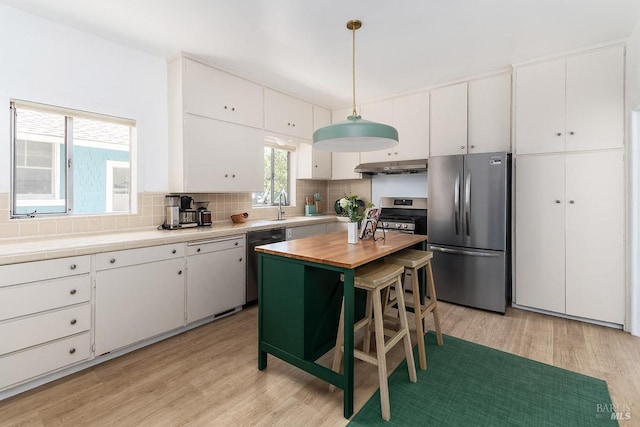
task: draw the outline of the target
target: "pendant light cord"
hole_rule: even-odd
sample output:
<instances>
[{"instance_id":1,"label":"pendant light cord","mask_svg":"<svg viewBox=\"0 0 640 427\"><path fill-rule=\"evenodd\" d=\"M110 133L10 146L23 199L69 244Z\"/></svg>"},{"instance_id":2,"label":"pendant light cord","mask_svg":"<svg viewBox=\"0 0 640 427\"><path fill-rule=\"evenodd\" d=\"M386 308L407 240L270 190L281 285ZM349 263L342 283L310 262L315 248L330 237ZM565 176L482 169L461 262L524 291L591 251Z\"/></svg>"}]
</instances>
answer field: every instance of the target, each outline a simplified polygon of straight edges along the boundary
<instances>
[{"instance_id":1,"label":"pendant light cord","mask_svg":"<svg viewBox=\"0 0 640 427\"><path fill-rule=\"evenodd\" d=\"M355 66L356 68L355 49L355 42L356 26L353 26L352 31L352 86L353 90L352 97L353 101L352 102L352 108L353 112L352 115L357 118L356 105L356 87L355 89L356 81L356 73Z\"/></svg>"}]
</instances>

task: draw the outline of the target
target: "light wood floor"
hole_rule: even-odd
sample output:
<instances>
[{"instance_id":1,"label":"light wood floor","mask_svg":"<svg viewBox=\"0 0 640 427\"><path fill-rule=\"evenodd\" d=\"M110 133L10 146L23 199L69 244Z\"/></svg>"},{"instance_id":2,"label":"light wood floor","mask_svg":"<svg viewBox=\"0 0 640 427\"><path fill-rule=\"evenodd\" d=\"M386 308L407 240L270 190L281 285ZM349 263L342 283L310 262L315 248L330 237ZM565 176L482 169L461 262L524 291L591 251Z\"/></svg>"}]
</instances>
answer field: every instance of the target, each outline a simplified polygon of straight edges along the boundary
<instances>
[{"instance_id":1,"label":"light wood floor","mask_svg":"<svg viewBox=\"0 0 640 427\"><path fill-rule=\"evenodd\" d=\"M347 422L342 416L342 391L330 393L327 384L269 355L269 367L263 372L257 370L257 308L253 307L241 312L22 394L0 402L0 426L80 426L91 425L146 426L212 425L219 426L269 425L286 426L343 426ZM606 380L614 403L631 406L632 419L620 425L640 425L640 339L618 330L512 309L505 316L441 303L443 333ZM377 389L377 372L374 366L356 361L355 411L359 409ZM401 344L390 353L389 371L393 370L400 361L403 351ZM329 365L329 354L322 361Z\"/></svg>"}]
</instances>

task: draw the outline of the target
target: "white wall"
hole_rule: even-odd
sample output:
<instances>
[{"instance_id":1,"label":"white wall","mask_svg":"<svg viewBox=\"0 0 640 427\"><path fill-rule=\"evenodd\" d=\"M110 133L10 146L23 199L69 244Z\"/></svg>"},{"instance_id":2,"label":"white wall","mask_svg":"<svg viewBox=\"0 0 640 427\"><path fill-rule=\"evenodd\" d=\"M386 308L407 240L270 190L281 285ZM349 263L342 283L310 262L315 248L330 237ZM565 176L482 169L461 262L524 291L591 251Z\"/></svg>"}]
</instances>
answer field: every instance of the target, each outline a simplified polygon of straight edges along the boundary
<instances>
[{"instance_id":1,"label":"white wall","mask_svg":"<svg viewBox=\"0 0 640 427\"><path fill-rule=\"evenodd\" d=\"M629 229L627 234L628 238L629 285L630 289L629 295L630 317L628 324L630 332L634 335L640 336L640 21L636 26L632 35L627 44L626 68L626 91L628 134L628 140L629 186L628 190L629 198Z\"/></svg>"},{"instance_id":2,"label":"white wall","mask_svg":"<svg viewBox=\"0 0 640 427\"><path fill-rule=\"evenodd\" d=\"M168 191L168 163L167 96L166 59L139 51L0 5L0 193L10 192L9 98L13 98L128 118L137 120L138 150L138 191Z\"/></svg>"},{"instance_id":3,"label":"white wall","mask_svg":"<svg viewBox=\"0 0 640 427\"><path fill-rule=\"evenodd\" d=\"M402 197L406 198L415 197L428 197L428 184L427 173L418 173L420 174L376 175L372 176L371 184L372 202L379 207L381 197Z\"/></svg>"}]
</instances>

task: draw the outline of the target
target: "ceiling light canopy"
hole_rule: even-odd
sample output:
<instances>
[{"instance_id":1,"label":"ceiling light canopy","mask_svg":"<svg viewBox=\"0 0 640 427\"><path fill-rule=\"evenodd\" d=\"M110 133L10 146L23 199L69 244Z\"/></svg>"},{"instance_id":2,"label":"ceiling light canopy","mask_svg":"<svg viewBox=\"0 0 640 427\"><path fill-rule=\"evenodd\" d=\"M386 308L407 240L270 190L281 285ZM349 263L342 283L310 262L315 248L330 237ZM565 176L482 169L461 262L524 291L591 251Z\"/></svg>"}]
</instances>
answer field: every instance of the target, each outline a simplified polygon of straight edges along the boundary
<instances>
[{"instance_id":1,"label":"ceiling light canopy","mask_svg":"<svg viewBox=\"0 0 640 427\"><path fill-rule=\"evenodd\" d=\"M352 20L347 23L347 28L352 31L353 47L353 71L352 75L353 79L352 115L348 116L346 121L339 122L316 130L313 135L313 147L320 150L342 152L359 152L380 150L392 147L398 144L398 131L391 126L362 119L357 113L355 97L355 31L363 25L360 20Z\"/></svg>"}]
</instances>

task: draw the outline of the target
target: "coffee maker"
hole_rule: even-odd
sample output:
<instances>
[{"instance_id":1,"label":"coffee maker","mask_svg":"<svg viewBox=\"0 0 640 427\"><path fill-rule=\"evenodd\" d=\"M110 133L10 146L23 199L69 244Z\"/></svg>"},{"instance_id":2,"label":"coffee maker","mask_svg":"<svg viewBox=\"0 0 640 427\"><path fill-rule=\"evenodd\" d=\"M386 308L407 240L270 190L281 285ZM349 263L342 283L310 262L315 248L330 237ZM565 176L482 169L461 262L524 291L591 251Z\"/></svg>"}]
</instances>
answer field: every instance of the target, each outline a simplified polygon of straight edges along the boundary
<instances>
[{"instance_id":1,"label":"coffee maker","mask_svg":"<svg viewBox=\"0 0 640 427\"><path fill-rule=\"evenodd\" d=\"M183 195L184 196L180 196L179 224L183 228L190 227L194 227L198 226L197 211L193 207L194 202L192 197Z\"/></svg>"}]
</instances>

